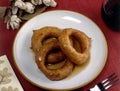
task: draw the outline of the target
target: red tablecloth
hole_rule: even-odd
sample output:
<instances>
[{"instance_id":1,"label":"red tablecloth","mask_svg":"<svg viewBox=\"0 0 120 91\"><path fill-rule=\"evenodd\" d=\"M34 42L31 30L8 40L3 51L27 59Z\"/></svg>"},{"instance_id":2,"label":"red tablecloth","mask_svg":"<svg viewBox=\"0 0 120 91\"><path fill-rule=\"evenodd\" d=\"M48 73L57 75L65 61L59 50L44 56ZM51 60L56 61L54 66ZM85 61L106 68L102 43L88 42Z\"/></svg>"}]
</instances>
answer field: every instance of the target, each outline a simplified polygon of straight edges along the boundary
<instances>
[{"instance_id":1,"label":"red tablecloth","mask_svg":"<svg viewBox=\"0 0 120 91\"><path fill-rule=\"evenodd\" d=\"M97 78L86 86L78 89L80 91L85 91L96 84L109 75L114 72L120 77L120 55L120 32L115 32L108 28L103 21L101 15L101 7L103 0L69 0L56 0L58 4L56 8L48 8L47 11L52 10L69 10L81 13L93 20L101 29L103 32L107 40L108 46L108 55L107 62L103 70ZM18 30L15 31L11 30L7 30L6 27L6 23L5 25L1 19L0 22L0 56L6 54L15 72L23 87L25 91L30 91L28 90L35 91L43 91L43 89L33 85L25 79L23 77L19 72L14 63L12 52L12 48L14 39ZM120 82L118 82L115 86L108 90L109 91L120 91ZM6 0L0 0L0 6L6 6L8 5L8 1Z\"/></svg>"}]
</instances>

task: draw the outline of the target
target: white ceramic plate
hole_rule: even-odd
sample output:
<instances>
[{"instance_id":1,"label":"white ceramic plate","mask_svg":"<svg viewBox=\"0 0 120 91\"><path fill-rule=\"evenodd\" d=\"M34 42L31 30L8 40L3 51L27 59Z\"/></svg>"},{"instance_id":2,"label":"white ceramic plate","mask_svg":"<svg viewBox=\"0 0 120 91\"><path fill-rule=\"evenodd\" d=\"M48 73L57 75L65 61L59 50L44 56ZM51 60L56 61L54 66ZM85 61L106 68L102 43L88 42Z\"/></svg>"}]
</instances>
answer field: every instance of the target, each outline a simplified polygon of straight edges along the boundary
<instances>
[{"instance_id":1,"label":"white ceramic plate","mask_svg":"<svg viewBox=\"0 0 120 91\"><path fill-rule=\"evenodd\" d=\"M59 11L54 11L46 12L35 17L30 20L25 24L22 27L19 31L15 39L13 47L13 53L16 65L25 78L27 79L34 84L38 86L46 89L55 90L66 90L75 89L86 85L96 78L99 75L103 68L106 62L107 54L107 45L106 40L103 34L98 26L88 18L81 14L69 11L61 11L57 10ZM83 70L76 72L78 71L72 73L68 78L58 81L52 81L45 77L45 75L41 72L38 69L34 59L34 55L30 48L31 46L31 37L33 33L33 30L38 29L45 26L55 26L61 28L74 28L82 31L88 35L91 39L92 40L91 45L91 53L90 51L91 56L89 62L86 67L85 66Z\"/></svg>"}]
</instances>

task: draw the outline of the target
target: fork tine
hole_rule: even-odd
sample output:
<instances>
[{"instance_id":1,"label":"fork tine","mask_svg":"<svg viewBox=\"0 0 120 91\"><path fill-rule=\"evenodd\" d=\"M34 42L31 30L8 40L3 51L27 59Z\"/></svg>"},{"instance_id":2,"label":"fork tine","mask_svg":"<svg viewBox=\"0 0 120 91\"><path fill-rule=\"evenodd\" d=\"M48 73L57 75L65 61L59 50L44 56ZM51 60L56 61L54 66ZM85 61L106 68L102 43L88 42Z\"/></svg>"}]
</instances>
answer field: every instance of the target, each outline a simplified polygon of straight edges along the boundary
<instances>
[{"instance_id":1,"label":"fork tine","mask_svg":"<svg viewBox=\"0 0 120 91\"><path fill-rule=\"evenodd\" d=\"M113 81L112 81L107 85L105 87L106 90L113 86L114 85L120 80L118 78L116 79Z\"/></svg>"},{"instance_id":2,"label":"fork tine","mask_svg":"<svg viewBox=\"0 0 120 91\"><path fill-rule=\"evenodd\" d=\"M115 83L120 79L118 79L116 74L114 73L112 74L101 82L106 90L110 88L111 86L115 85Z\"/></svg>"},{"instance_id":3,"label":"fork tine","mask_svg":"<svg viewBox=\"0 0 120 91\"><path fill-rule=\"evenodd\" d=\"M106 78L106 79L101 82L104 86L108 84L110 84L108 83L116 78L118 77L114 74L116 73L114 73L112 74Z\"/></svg>"},{"instance_id":4,"label":"fork tine","mask_svg":"<svg viewBox=\"0 0 120 91\"><path fill-rule=\"evenodd\" d=\"M105 79L100 83L104 84L107 80L108 82L108 79L110 79L116 74L114 73L112 74Z\"/></svg>"}]
</instances>

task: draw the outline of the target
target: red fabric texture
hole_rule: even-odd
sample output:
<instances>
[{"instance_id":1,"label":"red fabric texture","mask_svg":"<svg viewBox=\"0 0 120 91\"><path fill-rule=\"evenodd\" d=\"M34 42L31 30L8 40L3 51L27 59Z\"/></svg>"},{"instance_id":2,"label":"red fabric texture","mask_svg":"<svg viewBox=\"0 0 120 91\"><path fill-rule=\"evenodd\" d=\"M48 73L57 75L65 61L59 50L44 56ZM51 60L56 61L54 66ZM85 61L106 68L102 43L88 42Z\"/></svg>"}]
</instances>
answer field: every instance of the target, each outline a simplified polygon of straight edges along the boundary
<instances>
[{"instance_id":1,"label":"red fabric texture","mask_svg":"<svg viewBox=\"0 0 120 91\"><path fill-rule=\"evenodd\" d=\"M86 86L85 86L76 90L80 91L88 91L86 90L92 87L99 82L109 75L114 72L120 77L120 70L119 72L120 66L120 32L115 32L108 28L102 19L101 14L101 8L103 1L103 0L68 0L56 0L56 1L58 4L56 8L49 7L47 10L47 11L54 10L68 10L77 12L82 14L88 17L96 23L100 28L104 34L106 38L108 45L108 55L107 62L103 70L97 78ZM27 81L20 73L15 65L14 60L12 53L13 42L18 31L19 30L7 30L6 28L6 24L4 24L3 20L0 19L0 56L6 54L15 72L23 87L25 91L30 91L28 90L35 91L44 91L43 89L36 86ZM115 86L108 90L109 91L120 91L120 82L118 82ZM9 5L8 0L0 0L0 6L7 6Z\"/></svg>"}]
</instances>

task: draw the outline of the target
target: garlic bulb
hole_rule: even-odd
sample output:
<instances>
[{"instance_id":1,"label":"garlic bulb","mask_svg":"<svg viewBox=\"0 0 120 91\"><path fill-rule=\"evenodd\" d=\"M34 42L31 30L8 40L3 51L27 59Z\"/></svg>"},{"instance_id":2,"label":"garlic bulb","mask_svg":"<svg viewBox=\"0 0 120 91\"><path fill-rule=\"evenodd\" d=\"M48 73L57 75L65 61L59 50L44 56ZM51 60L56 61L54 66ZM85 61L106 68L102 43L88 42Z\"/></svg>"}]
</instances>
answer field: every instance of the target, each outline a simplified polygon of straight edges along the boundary
<instances>
[{"instance_id":1,"label":"garlic bulb","mask_svg":"<svg viewBox=\"0 0 120 91\"><path fill-rule=\"evenodd\" d=\"M11 28L10 27L14 30L14 29L18 29L20 25L21 19L18 18L17 15L12 15L7 23L7 29Z\"/></svg>"},{"instance_id":2,"label":"garlic bulb","mask_svg":"<svg viewBox=\"0 0 120 91\"><path fill-rule=\"evenodd\" d=\"M18 7L14 6L12 8L12 14L17 14L18 10Z\"/></svg>"},{"instance_id":3,"label":"garlic bulb","mask_svg":"<svg viewBox=\"0 0 120 91\"><path fill-rule=\"evenodd\" d=\"M35 6L31 3L29 2L24 2L21 0L16 0L15 5L17 7L29 13L34 13Z\"/></svg>"},{"instance_id":4,"label":"garlic bulb","mask_svg":"<svg viewBox=\"0 0 120 91\"><path fill-rule=\"evenodd\" d=\"M41 5L42 4L42 0L31 0L32 4L37 5Z\"/></svg>"},{"instance_id":5,"label":"garlic bulb","mask_svg":"<svg viewBox=\"0 0 120 91\"><path fill-rule=\"evenodd\" d=\"M29 13L34 13L35 6L33 4L29 2L25 2L26 7L25 11Z\"/></svg>"},{"instance_id":6,"label":"garlic bulb","mask_svg":"<svg viewBox=\"0 0 120 91\"><path fill-rule=\"evenodd\" d=\"M47 6L56 7L57 3L53 0L43 0L43 3Z\"/></svg>"},{"instance_id":7,"label":"garlic bulb","mask_svg":"<svg viewBox=\"0 0 120 91\"><path fill-rule=\"evenodd\" d=\"M23 10L27 9L26 8L26 4L21 0L16 0L14 6L15 6Z\"/></svg>"},{"instance_id":8,"label":"garlic bulb","mask_svg":"<svg viewBox=\"0 0 120 91\"><path fill-rule=\"evenodd\" d=\"M51 0L51 2L50 6L52 7L56 7L57 5L57 3L53 0Z\"/></svg>"},{"instance_id":9,"label":"garlic bulb","mask_svg":"<svg viewBox=\"0 0 120 91\"><path fill-rule=\"evenodd\" d=\"M5 17L4 20L6 24L7 22L7 29L13 28L11 29L15 30L13 29L18 29L20 27L20 23L23 21L20 21L25 19L26 21L25 17L29 17L28 16L30 17L26 19L30 19L31 17L32 15L32 17L38 14L39 13L43 12L46 8L50 6L52 7L56 7L57 3L56 4L55 0L26 0L28 1L24 0L9 0L10 2L10 8L8 8L8 12L5 11L6 13L4 17Z\"/></svg>"}]
</instances>

